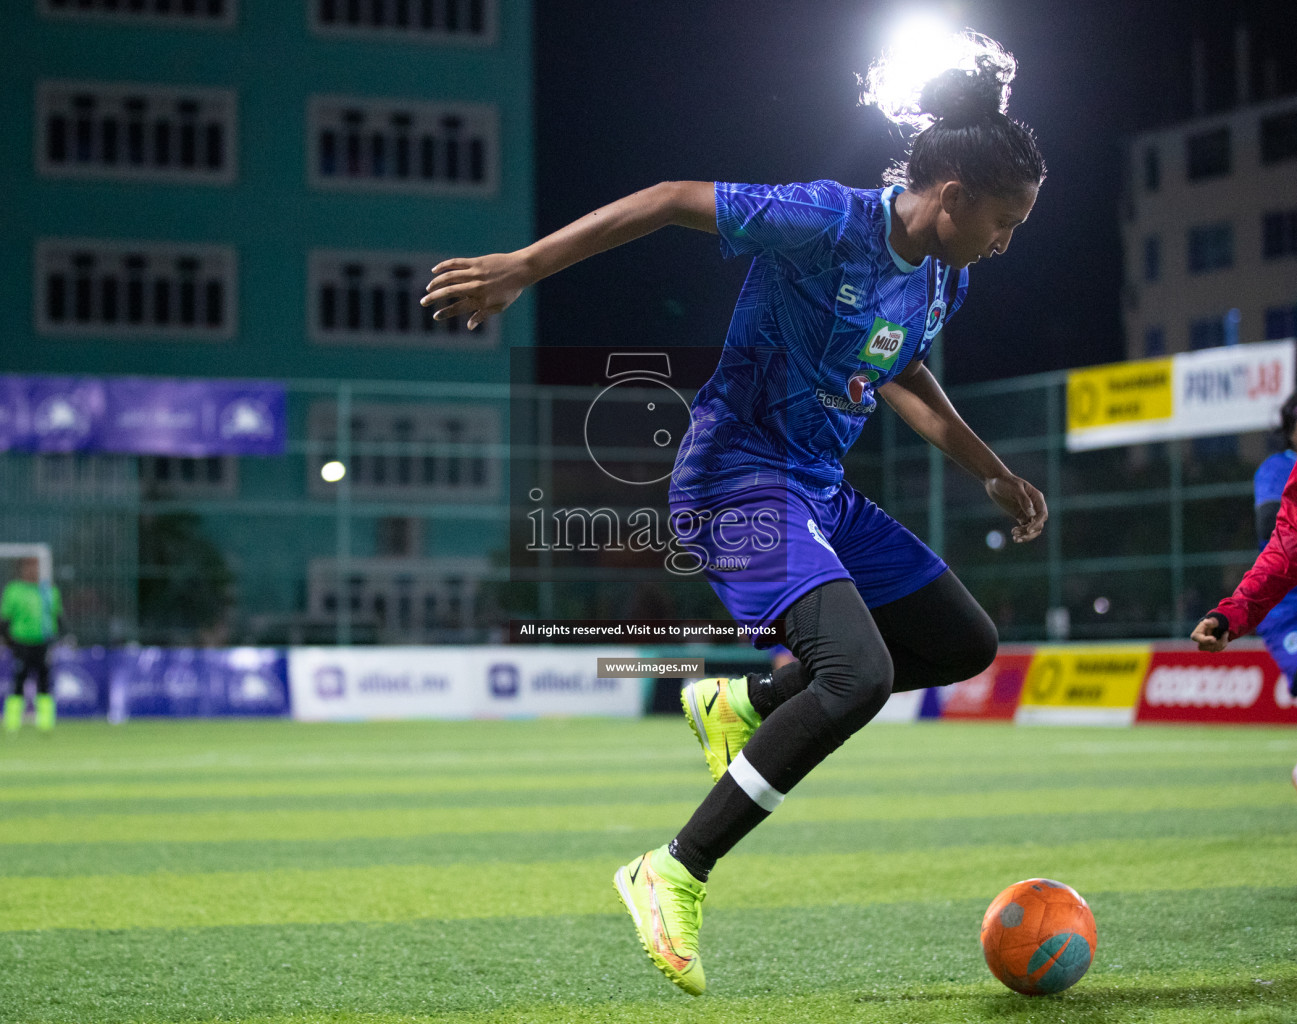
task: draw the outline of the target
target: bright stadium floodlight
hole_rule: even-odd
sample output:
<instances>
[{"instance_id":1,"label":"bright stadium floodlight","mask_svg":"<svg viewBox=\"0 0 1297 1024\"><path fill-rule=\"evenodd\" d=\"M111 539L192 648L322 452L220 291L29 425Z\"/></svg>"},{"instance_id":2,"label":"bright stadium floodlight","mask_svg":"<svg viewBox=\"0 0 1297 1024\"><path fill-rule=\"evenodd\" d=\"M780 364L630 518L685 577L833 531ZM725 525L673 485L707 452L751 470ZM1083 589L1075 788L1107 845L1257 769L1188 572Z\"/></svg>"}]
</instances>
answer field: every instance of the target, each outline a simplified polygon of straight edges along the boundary
<instances>
[{"instance_id":1,"label":"bright stadium floodlight","mask_svg":"<svg viewBox=\"0 0 1297 1024\"><path fill-rule=\"evenodd\" d=\"M907 67L911 67L920 86L941 71L958 63L960 54L955 30L946 20L931 12L915 12L898 22L891 36L889 50L891 55L903 61Z\"/></svg>"},{"instance_id":2,"label":"bright stadium floodlight","mask_svg":"<svg viewBox=\"0 0 1297 1024\"><path fill-rule=\"evenodd\" d=\"M874 101L884 112L913 110L924 85L942 71L959 63L962 49L959 37L949 23L933 12L920 12L909 15L897 24L884 51L883 62L887 71L870 82Z\"/></svg>"},{"instance_id":3,"label":"bright stadium floodlight","mask_svg":"<svg viewBox=\"0 0 1297 1024\"><path fill-rule=\"evenodd\" d=\"M932 114L920 111L920 97L924 86L945 71L954 68L974 72L985 59L999 70L1003 84L1012 79L1015 65L1012 57L994 41L970 29L957 31L934 13L916 13L897 23L879 60L875 61L862 79L861 103L875 106L895 124L914 131L923 130L933 122ZM1007 97L1002 95L1001 110Z\"/></svg>"},{"instance_id":4,"label":"bright stadium floodlight","mask_svg":"<svg viewBox=\"0 0 1297 1024\"><path fill-rule=\"evenodd\" d=\"M333 460L324 464L321 468L320 473L323 480L329 483L335 483L340 481L346 476L346 467L341 461Z\"/></svg>"}]
</instances>

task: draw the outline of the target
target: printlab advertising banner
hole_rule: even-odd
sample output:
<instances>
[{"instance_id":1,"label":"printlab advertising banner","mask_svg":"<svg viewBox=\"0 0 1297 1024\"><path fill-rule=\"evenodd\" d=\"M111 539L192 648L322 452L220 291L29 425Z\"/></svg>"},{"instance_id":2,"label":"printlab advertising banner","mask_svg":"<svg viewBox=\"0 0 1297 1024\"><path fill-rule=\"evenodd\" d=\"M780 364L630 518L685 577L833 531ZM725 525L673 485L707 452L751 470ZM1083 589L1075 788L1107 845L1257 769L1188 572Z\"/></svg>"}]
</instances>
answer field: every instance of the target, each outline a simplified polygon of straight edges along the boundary
<instances>
[{"instance_id":1,"label":"printlab advertising banner","mask_svg":"<svg viewBox=\"0 0 1297 1024\"><path fill-rule=\"evenodd\" d=\"M110 378L0 375L0 451L49 452L103 452L201 457L219 455L280 455L286 450L285 392L282 386L265 382L151 378Z\"/></svg>"},{"instance_id":2,"label":"printlab advertising banner","mask_svg":"<svg viewBox=\"0 0 1297 1024\"><path fill-rule=\"evenodd\" d=\"M548 647L518 645L469 647L294 648L289 651L289 677L294 718L307 721L428 718L452 719L549 716L638 716L644 712L645 680L630 678L599 678L596 673L597 658L630 659L642 653L637 648L608 646Z\"/></svg>"},{"instance_id":3,"label":"printlab advertising banner","mask_svg":"<svg viewBox=\"0 0 1297 1024\"><path fill-rule=\"evenodd\" d=\"M1067 379L1067 449L1075 451L1165 440L1267 430L1278 425L1280 405L1294 388L1295 344L1292 340L1236 345L1179 354L1165 358L1103 365L1069 371Z\"/></svg>"}]
</instances>

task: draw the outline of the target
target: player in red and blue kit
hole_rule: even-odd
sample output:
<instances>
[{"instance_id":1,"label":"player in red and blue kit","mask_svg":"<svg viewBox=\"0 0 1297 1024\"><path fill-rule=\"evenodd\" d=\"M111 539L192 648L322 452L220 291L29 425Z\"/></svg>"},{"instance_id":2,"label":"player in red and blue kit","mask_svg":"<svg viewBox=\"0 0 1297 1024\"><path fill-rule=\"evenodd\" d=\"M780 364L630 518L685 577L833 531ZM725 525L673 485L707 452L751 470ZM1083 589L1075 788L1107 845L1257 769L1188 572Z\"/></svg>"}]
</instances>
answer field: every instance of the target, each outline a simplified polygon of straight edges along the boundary
<instances>
[{"instance_id":1,"label":"player in red and blue kit","mask_svg":"<svg viewBox=\"0 0 1297 1024\"><path fill-rule=\"evenodd\" d=\"M983 482L989 497L1015 520L1013 539L1026 542L1039 535L1048 513L1040 491L1010 471L961 419L924 363L934 337L965 298L969 265L1003 252L1032 209L1046 170L1032 134L1003 113L1013 58L991 44L970 68L946 72L925 87L920 105L935 121L915 138L908 163L888 188L860 190L829 181L773 186L701 182L666 182L606 206L518 252L444 261L436 267L423 304L439 306L436 317L465 315L472 329L510 305L524 288L571 263L673 223L719 234L724 256L752 258L717 369L696 397L670 482L671 523L678 539L706 559L706 577L739 623L770 628L798 659L763 678L699 681L686 690L686 704L718 783L673 840L620 868L614 881L651 959L675 984L695 995L706 986L697 944L705 882L716 861L767 816L805 775L877 714L891 693L970 678L992 662L998 641L994 624L942 560L922 542L844 480L841 460L882 397L918 433Z\"/></svg>"},{"instance_id":2,"label":"player in red and blue kit","mask_svg":"<svg viewBox=\"0 0 1297 1024\"><path fill-rule=\"evenodd\" d=\"M1255 629L1271 655L1288 678L1290 691L1297 697L1297 587L1297 479L1294 475L1297 457L1297 392L1281 406L1279 431L1289 448L1265 459L1254 476L1256 530L1261 551L1253 568L1244 577L1233 595L1220 603L1197 626L1191 636L1202 650L1221 651L1231 640Z\"/></svg>"},{"instance_id":3,"label":"player in red and blue kit","mask_svg":"<svg viewBox=\"0 0 1297 1024\"><path fill-rule=\"evenodd\" d=\"M1263 550L1275 529L1284 488L1297 462L1297 393L1287 399L1281 409L1280 433L1287 447L1282 451L1269 456L1258 468L1254 476L1254 502L1258 545ZM1297 694L1297 589L1283 597L1256 628L1256 633L1263 639L1270 654L1288 678L1290 690Z\"/></svg>"}]
</instances>

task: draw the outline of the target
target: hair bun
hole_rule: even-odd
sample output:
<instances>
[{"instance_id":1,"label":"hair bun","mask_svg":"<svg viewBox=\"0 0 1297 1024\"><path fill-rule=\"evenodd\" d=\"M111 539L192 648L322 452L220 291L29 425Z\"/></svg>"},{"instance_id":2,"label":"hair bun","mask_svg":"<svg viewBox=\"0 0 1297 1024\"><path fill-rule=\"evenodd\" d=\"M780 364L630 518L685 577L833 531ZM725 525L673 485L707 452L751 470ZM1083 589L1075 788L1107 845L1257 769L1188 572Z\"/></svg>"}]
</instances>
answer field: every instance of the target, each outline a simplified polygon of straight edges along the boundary
<instances>
[{"instance_id":1,"label":"hair bun","mask_svg":"<svg viewBox=\"0 0 1297 1024\"><path fill-rule=\"evenodd\" d=\"M1011 83L1017 71L1016 59L993 39L968 29L948 37L933 37L919 52L889 51L872 64L866 76L858 76L863 86L861 103L877 106L888 119L905 129L920 131L941 120L948 128L984 121L1006 112Z\"/></svg>"},{"instance_id":2,"label":"hair bun","mask_svg":"<svg viewBox=\"0 0 1297 1024\"><path fill-rule=\"evenodd\" d=\"M978 55L976 70L949 68L924 85L919 97L918 106L920 111L931 115L947 127L956 127L983 121L1006 111L1010 83L1014 69L1002 67L988 55Z\"/></svg>"}]
</instances>

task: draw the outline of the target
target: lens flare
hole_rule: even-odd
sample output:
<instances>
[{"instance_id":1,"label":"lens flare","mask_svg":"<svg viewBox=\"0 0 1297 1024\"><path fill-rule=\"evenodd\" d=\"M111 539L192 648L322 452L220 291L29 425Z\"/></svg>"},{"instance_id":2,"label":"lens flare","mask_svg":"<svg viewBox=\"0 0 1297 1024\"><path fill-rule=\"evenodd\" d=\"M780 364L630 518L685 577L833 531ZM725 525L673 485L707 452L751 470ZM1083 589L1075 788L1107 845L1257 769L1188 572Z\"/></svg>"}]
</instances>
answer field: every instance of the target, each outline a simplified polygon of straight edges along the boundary
<instances>
[{"instance_id":1,"label":"lens flare","mask_svg":"<svg viewBox=\"0 0 1297 1024\"><path fill-rule=\"evenodd\" d=\"M988 61L999 70L999 77L1004 86L1000 111L1007 109L1008 85L1016 72L1016 60L995 41L970 29L955 32L933 15L917 15L899 24L891 43L860 81L862 88L860 103L878 107L888 119L905 128L921 131L933 123L934 117L920 110L919 102L923 87L947 69L977 70L980 62Z\"/></svg>"}]
</instances>

